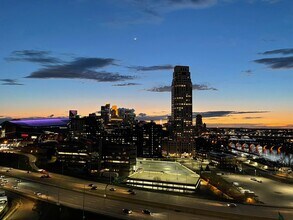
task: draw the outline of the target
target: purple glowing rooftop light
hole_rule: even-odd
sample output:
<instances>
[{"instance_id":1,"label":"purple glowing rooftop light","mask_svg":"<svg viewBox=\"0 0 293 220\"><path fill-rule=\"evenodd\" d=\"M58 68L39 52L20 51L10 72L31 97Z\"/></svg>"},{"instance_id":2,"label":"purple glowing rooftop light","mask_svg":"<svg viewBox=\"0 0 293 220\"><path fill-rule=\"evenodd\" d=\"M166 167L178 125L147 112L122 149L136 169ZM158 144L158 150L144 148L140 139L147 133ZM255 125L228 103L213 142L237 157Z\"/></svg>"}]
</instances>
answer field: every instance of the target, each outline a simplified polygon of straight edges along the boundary
<instances>
[{"instance_id":1,"label":"purple glowing rooftop light","mask_svg":"<svg viewBox=\"0 0 293 220\"><path fill-rule=\"evenodd\" d=\"M11 123L23 126L36 127L42 127L59 126L65 126L68 124L69 120L68 118L49 118L51 119L45 118L47 119L37 119L19 120L14 120L10 121Z\"/></svg>"}]
</instances>

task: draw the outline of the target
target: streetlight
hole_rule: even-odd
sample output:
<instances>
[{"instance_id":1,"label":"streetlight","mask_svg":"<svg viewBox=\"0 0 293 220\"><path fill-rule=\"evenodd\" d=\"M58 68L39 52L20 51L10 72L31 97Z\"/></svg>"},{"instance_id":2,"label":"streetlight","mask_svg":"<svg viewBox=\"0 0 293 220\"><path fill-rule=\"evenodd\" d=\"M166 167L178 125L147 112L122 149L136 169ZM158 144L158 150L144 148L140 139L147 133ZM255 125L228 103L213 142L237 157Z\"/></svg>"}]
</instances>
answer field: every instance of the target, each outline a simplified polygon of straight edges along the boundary
<instances>
[{"instance_id":1,"label":"streetlight","mask_svg":"<svg viewBox=\"0 0 293 220\"><path fill-rule=\"evenodd\" d=\"M106 191L109 184L106 184L104 191L104 210L105 208L106 199L107 195L107 191Z\"/></svg>"},{"instance_id":2,"label":"streetlight","mask_svg":"<svg viewBox=\"0 0 293 220\"><path fill-rule=\"evenodd\" d=\"M61 214L61 210L60 199L60 189L58 186L57 190L58 188L57 195L57 206L59 206L59 211Z\"/></svg>"},{"instance_id":3,"label":"streetlight","mask_svg":"<svg viewBox=\"0 0 293 220\"><path fill-rule=\"evenodd\" d=\"M84 207L85 209L85 185L84 183L83 192L83 215L82 219L85 219L85 212Z\"/></svg>"}]
</instances>

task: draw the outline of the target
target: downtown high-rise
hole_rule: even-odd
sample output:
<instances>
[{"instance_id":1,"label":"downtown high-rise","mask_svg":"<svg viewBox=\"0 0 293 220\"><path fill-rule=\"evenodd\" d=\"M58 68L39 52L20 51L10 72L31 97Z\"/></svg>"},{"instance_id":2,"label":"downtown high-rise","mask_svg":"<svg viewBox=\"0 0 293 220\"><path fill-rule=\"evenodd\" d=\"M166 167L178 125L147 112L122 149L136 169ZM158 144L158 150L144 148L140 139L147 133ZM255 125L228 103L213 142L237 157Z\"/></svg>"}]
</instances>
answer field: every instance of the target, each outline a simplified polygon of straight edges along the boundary
<instances>
[{"instance_id":1,"label":"downtown high-rise","mask_svg":"<svg viewBox=\"0 0 293 220\"><path fill-rule=\"evenodd\" d=\"M172 130L171 134L171 138L167 145L165 149L168 155L180 156L185 153L192 154L193 150L194 150L192 118L192 84L189 70L189 66L175 66L174 68L172 84L171 91L171 126Z\"/></svg>"},{"instance_id":2,"label":"downtown high-rise","mask_svg":"<svg viewBox=\"0 0 293 220\"><path fill-rule=\"evenodd\" d=\"M192 133L192 84L190 76L189 67L187 66L175 66L173 74L172 89L171 88L172 96L172 118L173 136L174 140L181 141L190 141Z\"/></svg>"}]
</instances>

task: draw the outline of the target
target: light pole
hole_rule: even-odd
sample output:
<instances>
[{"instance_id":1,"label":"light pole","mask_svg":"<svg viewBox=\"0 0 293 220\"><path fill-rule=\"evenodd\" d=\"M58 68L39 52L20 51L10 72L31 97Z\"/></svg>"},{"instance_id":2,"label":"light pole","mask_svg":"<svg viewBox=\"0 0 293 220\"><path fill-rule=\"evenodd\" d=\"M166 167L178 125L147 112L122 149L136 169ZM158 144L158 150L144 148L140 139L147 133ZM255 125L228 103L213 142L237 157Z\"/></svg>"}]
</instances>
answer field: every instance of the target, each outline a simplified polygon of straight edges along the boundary
<instances>
[{"instance_id":1,"label":"light pole","mask_svg":"<svg viewBox=\"0 0 293 220\"><path fill-rule=\"evenodd\" d=\"M20 167L20 155L18 155L18 170Z\"/></svg>"},{"instance_id":2,"label":"light pole","mask_svg":"<svg viewBox=\"0 0 293 220\"><path fill-rule=\"evenodd\" d=\"M59 211L61 214L61 210L60 199L60 189L58 186L57 190L58 188L57 195L57 206L59 206Z\"/></svg>"},{"instance_id":3,"label":"light pole","mask_svg":"<svg viewBox=\"0 0 293 220\"><path fill-rule=\"evenodd\" d=\"M84 207L85 209L85 185L84 183L83 192L83 215L82 219L85 219L85 212Z\"/></svg>"},{"instance_id":4,"label":"light pole","mask_svg":"<svg viewBox=\"0 0 293 220\"><path fill-rule=\"evenodd\" d=\"M105 210L105 206L107 195L107 191L106 191L109 184L106 184L104 192L104 208Z\"/></svg>"}]
</instances>

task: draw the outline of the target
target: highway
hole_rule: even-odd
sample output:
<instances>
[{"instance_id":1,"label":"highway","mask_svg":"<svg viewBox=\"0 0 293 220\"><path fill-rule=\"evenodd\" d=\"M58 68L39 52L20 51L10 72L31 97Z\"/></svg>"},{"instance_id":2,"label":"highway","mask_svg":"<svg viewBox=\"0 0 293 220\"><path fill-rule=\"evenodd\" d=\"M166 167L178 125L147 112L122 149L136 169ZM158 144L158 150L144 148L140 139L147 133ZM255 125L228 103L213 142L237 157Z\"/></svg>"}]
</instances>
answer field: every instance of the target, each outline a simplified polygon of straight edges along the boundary
<instances>
[{"instance_id":1,"label":"highway","mask_svg":"<svg viewBox=\"0 0 293 220\"><path fill-rule=\"evenodd\" d=\"M97 213L111 216L123 219L209 219L246 219L250 218L255 219L277 219L279 210L286 219L293 219L293 209L285 208L278 208L247 205L239 205L234 208L227 207L227 203L190 197L185 196L139 190L134 190L138 193L135 195L131 195L127 192L127 188L119 187L114 187L118 190L112 192L109 190L112 186L100 183L93 183L97 186L97 190L91 190L88 184L93 182L56 174L51 174L52 178L39 178L43 174L35 173L28 173L25 171L14 169L7 172L8 168L1 167L0 174L7 176L8 183L3 187L11 190L15 190L25 195L37 198L34 192L41 192L42 194L38 199L47 200L50 202L59 203L66 206L79 209L83 209ZM127 208L133 210L133 214L127 215L122 213L122 208ZM141 213L142 209L150 209L154 214L150 216ZM23 180L21 183L16 183L16 177ZM12 188L17 185L17 189Z\"/></svg>"},{"instance_id":2,"label":"highway","mask_svg":"<svg viewBox=\"0 0 293 220\"><path fill-rule=\"evenodd\" d=\"M32 199L28 199L24 197L18 195L14 193L12 193L8 191L6 193L9 198L9 199L13 199L13 205L11 209L5 216L3 219L4 220L23 220L25 219L36 220L39 218L38 217L37 213L32 211L33 207L34 207L35 203Z\"/></svg>"}]
</instances>

